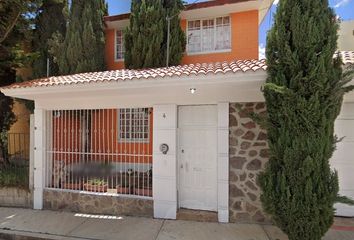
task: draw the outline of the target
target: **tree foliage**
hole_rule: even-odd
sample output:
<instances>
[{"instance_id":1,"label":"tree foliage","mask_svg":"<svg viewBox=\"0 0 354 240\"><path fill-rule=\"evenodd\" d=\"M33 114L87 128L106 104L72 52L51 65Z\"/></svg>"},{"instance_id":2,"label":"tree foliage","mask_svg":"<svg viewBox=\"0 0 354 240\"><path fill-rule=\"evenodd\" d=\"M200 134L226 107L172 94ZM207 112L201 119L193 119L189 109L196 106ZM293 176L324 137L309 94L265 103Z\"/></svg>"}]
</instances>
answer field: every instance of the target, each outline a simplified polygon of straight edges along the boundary
<instances>
[{"instance_id":1,"label":"tree foliage","mask_svg":"<svg viewBox=\"0 0 354 240\"><path fill-rule=\"evenodd\" d=\"M40 2L39 0L16 0L10 1L4 0L0 0L0 87L8 85L16 81L16 71L15 69L23 66L33 59L33 54L24 51L24 46L29 41L35 12ZM7 132L16 120L16 118L12 110L13 104L13 99L5 96L3 93L0 93L0 147L1 157L6 161L8 160L7 151Z\"/></svg>"},{"instance_id":2,"label":"tree foliage","mask_svg":"<svg viewBox=\"0 0 354 240\"><path fill-rule=\"evenodd\" d=\"M68 4L67 0L45 0L41 6L38 10L35 21L35 29L33 35L33 51L38 53L38 58L35 59L32 66L33 68L33 77L38 78L45 77L47 73L47 59L49 59L50 67L49 72L51 76L58 75L59 69L58 65L53 61L53 56L49 52L49 42L55 32L56 33L65 36L68 10Z\"/></svg>"},{"instance_id":3,"label":"tree foliage","mask_svg":"<svg viewBox=\"0 0 354 240\"><path fill-rule=\"evenodd\" d=\"M275 222L288 236L290 240L320 240L333 223L334 210L333 205L338 196L338 177L336 172L330 169L329 161L334 151L337 140L334 134L334 122L340 111L344 94L352 88L346 86L347 81L342 78L341 60L333 57L337 47L337 34L338 26L335 15L328 5L328 1L318 0L280 0L278 7L274 24L268 35L266 52L268 69L268 77L264 88L264 92L268 113L267 124L270 159L265 171L259 178L263 193L261 197L265 210L272 216Z\"/></svg>"},{"instance_id":4,"label":"tree foliage","mask_svg":"<svg viewBox=\"0 0 354 240\"><path fill-rule=\"evenodd\" d=\"M24 66L24 64L28 64L33 58L33 53L26 53L24 50L24 44L30 40L31 36L32 26L35 16L36 10L40 4L41 0L14 0L12 1L0 0L0 74L7 74L7 66L13 69Z\"/></svg>"},{"instance_id":5,"label":"tree foliage","mask_svg":"<svg viewBox=\"0 0 354 240\"><path fill-rule=\"evenodd\" d=\"M134 69L165 66L166 61L167 37L167 17L170 17L171 21L170 33L170 57L169 59L170 65L176 65L180 63L185 47L186 42L184 33L180 26L180 20L178 15L183 8L183 2L180 0L133 0L131 7L130 25L124 32L125 56L125 64L126 68Z\"/></svg>"},{"instance_id":6,"label":"tree foliage","mask_svg":"<svg viewBox=\"0 0 354 240\"><path fill-rule=\"evenodd\" d=\"M59 33L55 33L50 43L50 52L53 54L55 62L59 65L59 74L66 74L96 71L101 71L105 69L104 54L105 41L103 16L107 15L107 6L104 0L72 0L69 15L68 27L65 36Z\"/></svg>"}]
</instances>

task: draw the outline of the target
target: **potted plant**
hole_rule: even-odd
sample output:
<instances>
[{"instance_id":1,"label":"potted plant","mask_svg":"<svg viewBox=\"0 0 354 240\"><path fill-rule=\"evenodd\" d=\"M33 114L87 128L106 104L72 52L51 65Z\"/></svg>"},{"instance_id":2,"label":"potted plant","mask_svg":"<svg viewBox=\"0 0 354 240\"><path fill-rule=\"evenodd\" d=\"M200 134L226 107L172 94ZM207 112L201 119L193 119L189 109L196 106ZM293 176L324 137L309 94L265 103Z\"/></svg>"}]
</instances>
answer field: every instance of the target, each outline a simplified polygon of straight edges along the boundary
<instances>
[{"instance_id":1,"label":"potted plant","mask_svg":"<svg viewBox=\"0 0 354 240\"><path fill-rule=\"evenodd\" d=\"M148 187L143 187L145 188L139 187L141 188L135 188L135 195L144 196L152 197L152 187L150 186Z\"/></svg>"},{"instance_id":2,"label":"potted plant","mask_svg":"<svg viewBox=\"0 0 354 240\"><path fill-rule=\"evenodd\" d=\"M82 190L82 183L81 178L77 177L72 177L71 179L67 179L66 181L62 183L62 187L63 189L78 190Z\"/></svg>"},{"instance_id":3,"label":"potted plant","mask_svg":"<svg viewBox=\"0 0 354 240\"><path fill-rule=\"evenodd\" d=\"M64 182L63 185L63 189L78 190L82 190L82 183L80 179L78 182Z\"/></svg>"},{"instance_id":4,"label":"potted plant","mask_svg":"<svg viewBox=\"0 0 354 240\"><path fill-rule=\"evenodd\" d=\"M95 179L88 180L83 186L84 186L84 190L94 192L107 192L108 186L108 184L103 180L95 178Z\"/></svg>"}]
</instances>

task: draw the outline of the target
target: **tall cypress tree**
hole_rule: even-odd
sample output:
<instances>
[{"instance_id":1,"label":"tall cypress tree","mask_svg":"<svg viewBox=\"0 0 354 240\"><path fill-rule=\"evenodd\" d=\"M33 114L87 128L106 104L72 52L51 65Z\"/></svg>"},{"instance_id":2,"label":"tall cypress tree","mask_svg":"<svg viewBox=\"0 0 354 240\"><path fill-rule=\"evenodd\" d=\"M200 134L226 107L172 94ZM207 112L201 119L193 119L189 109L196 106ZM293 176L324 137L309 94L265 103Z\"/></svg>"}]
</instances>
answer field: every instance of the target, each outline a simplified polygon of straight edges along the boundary
<instances>
[{"instance_id":1,"label":"tall cypress tree","mask_svg":"<svg viewBox=\"0 0 354 240\"><path fill-rule=\"evenodd\" d=\"M50 65L50 75L53 76L58 75L59 71L58 64L54 63L53 58L49 53L49 41L52 37L52 35L56 32L64 36L66 31L66 25L68 10L68 4L67 0L48 0L44 1L37 14L36 21L36 25L34 33L33 44L33 51L37 52L39 56L33 63L33 78L40 78L46 76L47 72L47 59L49 59Z\"/></svg>"},{"instance_id":2,"label":"tall cypress tree","mask_svg":"<svg viewBox=\"0 0 354 240\"><path fill-rule=\"evenodd\" d=\"M185 45L185 36L180 26L178 16L183 6L182 1L178 0L133 0L131 7L130 25L129 26L124 33L125 51L125 67L134 69L165 66L166 60L167 34L167 23L166 16L173 17L171 20L171 26L170 30L171 34L170 45L170 61L171 65L176 65L180 63Z\"/></svg>"},{"instance_id":3,"label":"tall cypress tree","mask_svg":"<svg viewBox=\"0 0 354 240\"><path fill-rule=\"evenodd\" d=\"M72 0L69 16L69 20L65 38L61 34L56 34L51 42L51 53L55 56L55 60L59 67L59 72L62 74L66 74L96 71L101 71L105 69L104 54L105 41L103 17L107 14L107 5L104 0Z\"/></svg>"},{"instance_id":4,"label":"tall cypress tree","mask_svg":"<svg viewBox=\"0 0 354 240\"><path fill-rule=\"evenodd\" d=\"M271 215L276 223L288 236L290 240L319 240L327 231L333 222L334 210L333 205L338 195L338 174L330 169L329 161L335 148L336 140L334 133L334 122L340 111L343 95L352 88L343 86L347 82L342 79L341 60L333 58L337 44L337 35L338 25L333 11L329 8L327 0L281 0L278 7L273 27L268 34L266 52L268 68L268 77L264 88L264 92L268 113L267 123L270 152L270 159L265 171L260 177L260 181L263 192L261 198L266 211Z\"/></svg>"}]
</instances>

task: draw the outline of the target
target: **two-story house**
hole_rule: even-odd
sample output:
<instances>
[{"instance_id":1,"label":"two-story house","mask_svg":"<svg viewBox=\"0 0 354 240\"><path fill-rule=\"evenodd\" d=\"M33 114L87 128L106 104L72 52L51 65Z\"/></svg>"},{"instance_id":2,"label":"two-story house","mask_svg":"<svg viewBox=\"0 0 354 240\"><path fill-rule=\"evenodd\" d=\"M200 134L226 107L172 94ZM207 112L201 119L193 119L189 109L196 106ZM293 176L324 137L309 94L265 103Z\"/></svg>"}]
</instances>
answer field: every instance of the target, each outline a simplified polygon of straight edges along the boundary
<instances>
[{"instance_id":1,"label":"two-story house","mask_svg":"<svg viewBox=\"0 0 354 240\"><path fill-rule=\"evenodd\" d=\"M220 222L264 222L268 221L262 209L257 175L262 171L268 159L267 132L250 118L249 112L266 114L263 94L260 90L267 76L265 60L258 60L258 28L273 1L269 0L214 0L187 6L180 16L181 25L186 32L187 40L186 52L179 66L137 70L124 69L124 45L123 30L129 23L129 14L106 17L106 59L109 70L104 72L94 72L47 78L17 84L1 89L6 95L35 100L34 161L34 209L63 209L89 213L112 214L130 214L170 219L189 217L216 219ZM354 95L347 95L343 118L353 120ZM340 178L352 178L351 174L344 171ZM354 53L348 53L348 62L354 62ZM353 187L349 186L343 193L352 194ZM342 150L343 155L352 154L351 150ZM339 162L344 158L338 156Z\"/></svg>"},{"instance_id":2,"label":"two-story house","mask_svg":"<svg viewBox=\"0 0 354 240\"><path fill-rule=\"evenodd\" d=\"M223 0L225 1L210 1L197 3L186 5L180 16L181 20L181 27L185 31L187 38L186 54L182 60L182 64L190 64L228 61L258 59L258 28L268 10L271 1ZM124 45L123 30L128 26L130 13L120 15L104 17L107 28L106 33L106 62L109 70L124 69Z\"/></svg>"}]
</instances>

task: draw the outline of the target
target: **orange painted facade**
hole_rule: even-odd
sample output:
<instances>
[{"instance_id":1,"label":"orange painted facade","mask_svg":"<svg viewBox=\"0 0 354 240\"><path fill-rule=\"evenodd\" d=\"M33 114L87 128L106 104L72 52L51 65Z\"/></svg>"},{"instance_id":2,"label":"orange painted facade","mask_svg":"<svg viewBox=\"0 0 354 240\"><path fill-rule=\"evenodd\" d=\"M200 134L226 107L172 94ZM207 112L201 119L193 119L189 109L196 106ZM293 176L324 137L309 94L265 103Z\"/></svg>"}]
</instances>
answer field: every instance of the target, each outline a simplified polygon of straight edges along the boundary
<instances>
[{"instance_id":1,"label":"orange painted facade","mask_svg":"<svg viewBox=\"0 0 354 240\"><path fill-rule=\"evenodd\" d=\"M219 62L226 61L241 60L258 59L258 10L253 10L251 11L239 12L230 14L231 20L231 51L227 52L197 54L189 55L186 53L182 60L181 64L202 63ZM115 61L115 29L106 29L106 44L105 51L107 70L113 70L124 69L124 61ZM186 31L187 20L182 18L181 25L183 30Z\"/></svg>"},{"instance_id":2,"label":"orange painted facade","mask_svg":"<svg viewBox=\"0 0 354 240\"><path fill-rule=\"evenodd\" d=\"M258 59L258 11L247 11L249 12L234 13L230 15L231 19L231 52L211 53L189 55L185 54L182 60L182 64L188 64L217 62L239 60ZM186 32L187 20L183 19L181 22L182 29Z\"/></svg>"}]
</instances>

